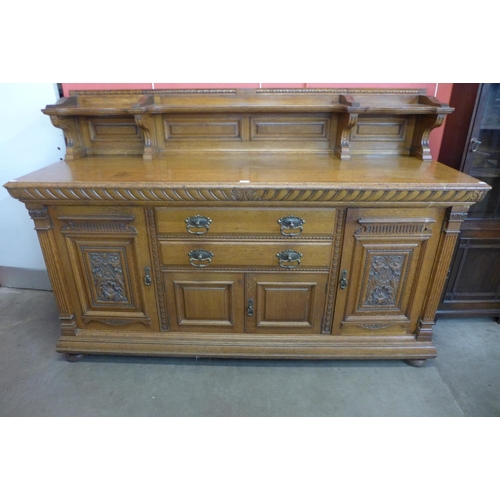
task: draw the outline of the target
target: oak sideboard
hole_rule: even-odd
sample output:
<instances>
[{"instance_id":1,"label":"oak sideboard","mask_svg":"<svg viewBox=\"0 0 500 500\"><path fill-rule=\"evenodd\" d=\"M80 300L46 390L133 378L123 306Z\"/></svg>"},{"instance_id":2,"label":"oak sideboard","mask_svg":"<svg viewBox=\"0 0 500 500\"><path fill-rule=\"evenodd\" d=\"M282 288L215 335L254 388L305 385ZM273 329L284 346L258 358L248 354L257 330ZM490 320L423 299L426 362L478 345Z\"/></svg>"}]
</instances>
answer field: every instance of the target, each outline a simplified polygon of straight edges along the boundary
<instances>
[{"instance_id":1,"label":"oak sideboard","mask_svg":"<svg viewBox=\"0 0 500 500\"><path fill-rule=\"evenodd\" d=\"M417 89L225 89L221 90L118 91L79 91L42 110L64 133L67 147L65 160L6 183L10 195L25 203L37 231L60 315L61 333L55 349L74 361L85 354L328 359L401 359L418 366L437 355L431 332L460 227L471 205L485 198L489 185L430 159L429 134L454 109Z\"/></svg>"}]
</instances>

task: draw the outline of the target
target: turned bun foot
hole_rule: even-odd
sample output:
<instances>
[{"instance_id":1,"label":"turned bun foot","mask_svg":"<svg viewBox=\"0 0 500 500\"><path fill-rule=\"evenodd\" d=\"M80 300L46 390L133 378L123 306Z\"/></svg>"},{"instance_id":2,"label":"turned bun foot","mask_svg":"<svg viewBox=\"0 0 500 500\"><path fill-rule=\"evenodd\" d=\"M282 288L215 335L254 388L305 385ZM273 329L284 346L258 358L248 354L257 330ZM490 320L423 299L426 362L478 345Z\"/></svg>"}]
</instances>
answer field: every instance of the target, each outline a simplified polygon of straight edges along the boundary
<instances>
[{"instance_id":1,"label":"turned bun foot","mask_svg":"<svg viewBox=\"0 0 500 500\"><path fill-rule=\"evenodd\" d=\"M76 362L82 359L85 355L83 354L73 354L67 353L65 354L67 362Z\"/></svg>"},{"instance_id":2,"label":"turned bun foot","mask_svg":"<svg viewBox=\"0 0 500 500\"><path fill-rule=\"evenodd\" d=\"M415 367L423 367L427 360L425 359L408 359L403 361L409 365Z\"/></svg>"}]
</instances>

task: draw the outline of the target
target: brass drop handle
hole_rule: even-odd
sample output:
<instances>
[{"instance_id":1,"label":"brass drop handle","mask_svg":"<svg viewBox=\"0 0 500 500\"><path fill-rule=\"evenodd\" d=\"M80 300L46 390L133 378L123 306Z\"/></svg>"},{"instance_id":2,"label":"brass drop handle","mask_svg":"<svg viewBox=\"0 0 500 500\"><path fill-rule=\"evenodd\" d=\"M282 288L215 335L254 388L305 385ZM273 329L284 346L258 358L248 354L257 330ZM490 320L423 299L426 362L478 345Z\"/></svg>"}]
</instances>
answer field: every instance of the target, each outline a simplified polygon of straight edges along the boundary
<instances>
[{"instance_id":1,"label":"brass drop handle","mask_svg":"<svg viewBox=\"0 0 500 500\"><path fill-rule=\"evenodd\" d=\"M254 312L253 303L253 299L249 299L248 302L247 315L249 316L253 316Z\"/></svg>"},{"instance_id":2,"label":"brass drop handle","mask_svg":"<svg viewBox=\"0 0 500 500\"><path fill-rule=\"evenodd\" d=\"M196 216L189 217L185 220L186 226L187 231L191 234L197 235L201 235L207 233L212 222L210 218L200 215L194 215ZM194 228L196 230L190 230Z\"/></svg>"},{"instance_id":3,"label":"brass drop handle","mask_svg":"<svg viewBox=\"0 0 500 500\"><path fill-rule=\"evenodd\" d=\"M305 224L305 220L301 218L292 215L281 218L277 221L280 226L280 231L282 235L287 236L296 236L301 234L303 230L303 225Z\"/></svg>"},{"instance_id":4,"label":"brass drop handle","mask_svg":"<svg viewBox=\"0 0 500 500\"><path fill-rule=\"evenodd\" d=\"M347 270L343 269L341 274L340 287L341 289L345 289L348 285L347 274Z\"/></svg>"},{"instance_id":5,"label":"brass drop handle","mask_svg":"<svg viewBox=\"0 0 500 500\"><path fill-rule=\"evenodd\" d=\"M283 251L276 254L278 260L279 266L286 269L290 269L298 267L300 264L300 260L303 256L301 253L290 249Z\"/></svg>"},{"instance_id":6,"label":"brass drop handle","mask_svg":"<svg viewBox=\"0 0 500 500\"><path fill-rule=\"evenodd\" d=\"M189 251L188 256L190 259L190 264L195 267L205 267L209 266L214 256L212 252L206 250L201 249L197 250Z\"/></svg>"},{"instance_id":7,"label":"brass drop handle","mask_svg":"<svg viewBox=\"0 0 500 500\"><path fill-rule=\"evenodd\" d=\"M150 286L152 282L152 281L150 273L150 268L146 266L144 269L145 274L144 278L144 282L146 286Z\"/></svg>"},{"instance_id":8,"label":"brass drop handle","mask_svg":"<svg viewBox=\"0 0 500 500\"><path fill-rule=\"evenodd\" d=\"M471 152L476 152L478 149L479 145L481 145L481 141L480 141L476 138L472 138L470 142L470 148Z\"/></svg>"}]
</instances>

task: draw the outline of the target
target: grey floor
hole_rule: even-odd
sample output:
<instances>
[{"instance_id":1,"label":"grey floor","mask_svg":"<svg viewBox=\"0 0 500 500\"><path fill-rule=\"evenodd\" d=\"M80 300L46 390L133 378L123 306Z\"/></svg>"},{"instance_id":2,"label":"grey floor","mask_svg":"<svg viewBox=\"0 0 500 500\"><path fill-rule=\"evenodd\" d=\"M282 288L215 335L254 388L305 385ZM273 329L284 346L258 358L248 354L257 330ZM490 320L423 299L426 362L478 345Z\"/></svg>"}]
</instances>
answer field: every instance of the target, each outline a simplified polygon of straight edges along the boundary
<instances>
[{"instance_id":1,"label":"grey floor","mask_svg":"<svg viewBox=\"0 0 500 500\"><path fill-rule=\"evenodd\" d=\"M490 318L456 319L439 320L435 328L435 339L439 356L421 368L411 367L400 361L278 361L89 356L76 363L68 363L63 355L56 353L54 349L59 330L58 316L52 292L0 288L0 416L340 416L500 416L500 326Z\"/></svg>"}]
</instances>

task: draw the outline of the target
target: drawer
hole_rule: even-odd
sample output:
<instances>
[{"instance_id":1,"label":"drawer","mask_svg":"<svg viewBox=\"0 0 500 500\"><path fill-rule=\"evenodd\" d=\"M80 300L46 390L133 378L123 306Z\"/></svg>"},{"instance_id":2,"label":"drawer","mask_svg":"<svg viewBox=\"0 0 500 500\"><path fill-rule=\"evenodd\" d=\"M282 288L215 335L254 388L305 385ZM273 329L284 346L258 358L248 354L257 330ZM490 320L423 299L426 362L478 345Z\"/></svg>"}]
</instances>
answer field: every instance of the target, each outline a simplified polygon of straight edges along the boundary
<instances>
[{"instance_id":1,"label":"drawer","mask_svg":"<svg viewBox=\"0 0 500 500\"><path fill-rule=\"evenodd\" d=\"M330 263L331 242L295 242L291 244L287 242L221 242L207 241L200 242L172 240L174 241L160 241L162 263L167 266L218 267L234 266L241 267L249 266L254 267L267 267L302 268L315 267L328 268ZM281 267L277 256L281 252ZM287 249L293 251L286 253Z\"/></svg>"},{"instance_id":2,"label":"drawer","mask_svg":"<svg viewBox=\"0 0 500 500\"><path fill-rule=\"evenodd\" d=\"M156 208L156 216L159 236L194 234L199 237L205 234L212 236L219 235L266 235L278 237L283 236L297 237L302 236L332 236L335 220L335 209L295 208L264 209L260 208L231 208L209 207L197 207L193 208Z\"/></svg>"}]
</instances>

